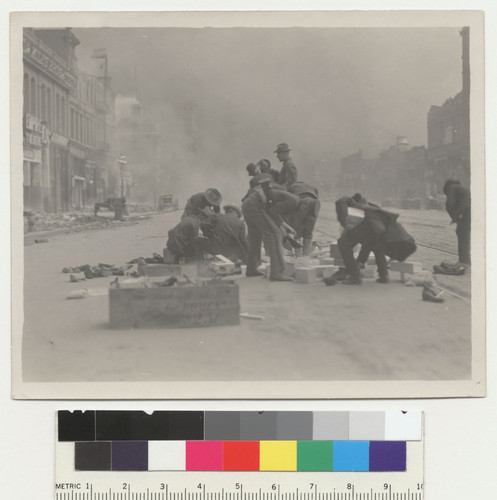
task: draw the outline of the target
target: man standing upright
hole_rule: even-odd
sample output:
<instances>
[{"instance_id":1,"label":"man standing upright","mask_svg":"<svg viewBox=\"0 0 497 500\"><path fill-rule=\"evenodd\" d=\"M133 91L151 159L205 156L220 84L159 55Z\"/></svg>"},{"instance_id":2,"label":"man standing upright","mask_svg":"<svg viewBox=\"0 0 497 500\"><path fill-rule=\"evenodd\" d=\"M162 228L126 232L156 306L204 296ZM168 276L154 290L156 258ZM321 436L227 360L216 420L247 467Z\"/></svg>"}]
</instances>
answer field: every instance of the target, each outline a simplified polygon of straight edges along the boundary
<instances>
[{"instance_id":1,"label":"man standing upright","mask_svg":"<svg viewBox=\"0 0 497 500\"><path fill-rule=\"evenodd\" d=\"M274 152L277 156L278 160L282 163L282 168L279 175L279 184L283 185L287 188L293 184L297 181L297 170L295 165L292 159L290 158L289 153L291 150L286 143L280 143Z\"/></svg>"},{"instance_id":2,"label":"man standing upright","mask_svg":"<svg viewBox=\"0 0 497 500\"><path fill-rule=\"evenodd\" d=\"M459 264L471 265L470 254L471 224L471 204L470 189L462 186L458 180L448 179L445 183L443 190L447 198L446 203L446 209L453 223L456 223L456 233L458 241L458 246Z\"/></svg>"}]
</instances>

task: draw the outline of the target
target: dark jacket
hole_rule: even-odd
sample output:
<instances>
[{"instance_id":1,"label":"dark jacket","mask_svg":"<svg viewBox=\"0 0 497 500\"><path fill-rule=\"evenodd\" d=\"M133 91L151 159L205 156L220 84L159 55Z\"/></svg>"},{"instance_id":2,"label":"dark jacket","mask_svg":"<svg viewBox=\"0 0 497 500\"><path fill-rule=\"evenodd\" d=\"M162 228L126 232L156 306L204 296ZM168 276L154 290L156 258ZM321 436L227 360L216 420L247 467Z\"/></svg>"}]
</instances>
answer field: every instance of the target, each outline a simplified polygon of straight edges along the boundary
<instances>
[{"instance_id":1,"label":"dark jacket","mask_svg":"<svg viewBox=\"0 0 497 500\"><path fill-rule=\"evenodd\" d=\"M296 195L302 198L310 197L316 199L318 198L318 191L316 188L312 187L301 181L298 181L289 186L287 190L291 193Z\"/></svg>"},{"instance_id":2,"label":"dark jacket","mask_svg":"<svg viewBox=\"0 0 497 500\"><path fill-rule=\"evenodd\" d=\"M279 174L279 183L287 187L288 187L297 181L297 170L295 164L291 158L283 162L284 163L281 170Z\"/></svg>"},{"instance_id":3,"label":"dark jacket","mask_svg":"<svg viewBox=\"0 0 497 500\"><path fill-rule=\"evenodd\" d=\"M471 199L470 190L456 182L452 182L448 181L444 187L444 192L447 196L446 205L446 209L453 222L458 222L463 217L470 217L471 207Z\"/></svg>"}]
</instances>

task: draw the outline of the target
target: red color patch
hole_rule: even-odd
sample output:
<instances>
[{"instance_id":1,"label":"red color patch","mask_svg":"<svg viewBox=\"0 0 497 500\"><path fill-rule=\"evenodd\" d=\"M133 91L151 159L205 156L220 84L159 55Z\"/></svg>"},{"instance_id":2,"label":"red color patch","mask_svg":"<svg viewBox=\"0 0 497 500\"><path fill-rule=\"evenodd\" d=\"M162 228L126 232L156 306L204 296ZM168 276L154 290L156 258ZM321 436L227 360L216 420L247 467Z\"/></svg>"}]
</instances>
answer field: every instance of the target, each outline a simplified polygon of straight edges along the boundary
<instances>
[{"instance_id":1,"label":"red color patch","mask_svg":"<svg viewBox=\"0 0 497 500\"><path fill-rule=\"evenodd\" d=\"M223 471L259 471L259 466L260 446L259 441L223 441Z\"/></svg>"}]
</instances>

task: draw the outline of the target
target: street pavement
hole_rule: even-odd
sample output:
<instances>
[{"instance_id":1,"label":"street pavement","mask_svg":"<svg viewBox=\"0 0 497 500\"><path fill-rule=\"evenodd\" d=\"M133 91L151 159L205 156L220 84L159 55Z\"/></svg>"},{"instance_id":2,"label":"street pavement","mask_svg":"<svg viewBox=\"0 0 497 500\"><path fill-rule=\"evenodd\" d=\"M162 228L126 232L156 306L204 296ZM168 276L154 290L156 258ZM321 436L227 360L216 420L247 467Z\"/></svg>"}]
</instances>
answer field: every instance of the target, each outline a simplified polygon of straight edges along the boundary
<instances>
[{"instance_id":1,"label":"street pavement","mask_svg":"<svg viewBox=\"0 0 497 500\"><path fill-rule=\"evenodd\" d=\"M391 284L377 284L374 279L365 279L363 286L339 285L328 287L321 281L309 284L271 282L261 277L254 278L236 277L240 292L240 312L263 317L259 320L242 318L239 325L206 328L118 330L110 330L107 289L112 278L97 278L77 283L69 283L69 275L61 272L63 267L97 263L121 264L134 258L162 252L169 229L177 223L180 213L159 214L133 225L68 234L53 234L45 244L34 244L29 239L24 249L24 321L22 345L23 381L30 382L242 380L265 380L295 381L318 380L451 380L468 379L471 375L471 274L458 277L439 277L439 284L447 289L444 303L439 304L422 301L420 287L408 287L401 283L399 274L391 272ZM448 225L447 214L436 211L401 211L400 220L422 246L409 260L421 261L426 270L442 260L457 261L456 255L425 248L429 245L453 253L456 248L455 227ZM331 203L324 203L315 237L324 247L340 233ZM78 300L66 300L70 292L84 288L91 292L88 297ZM22 335L18 324L12 335Z\"/></svg>"}]
</instances>

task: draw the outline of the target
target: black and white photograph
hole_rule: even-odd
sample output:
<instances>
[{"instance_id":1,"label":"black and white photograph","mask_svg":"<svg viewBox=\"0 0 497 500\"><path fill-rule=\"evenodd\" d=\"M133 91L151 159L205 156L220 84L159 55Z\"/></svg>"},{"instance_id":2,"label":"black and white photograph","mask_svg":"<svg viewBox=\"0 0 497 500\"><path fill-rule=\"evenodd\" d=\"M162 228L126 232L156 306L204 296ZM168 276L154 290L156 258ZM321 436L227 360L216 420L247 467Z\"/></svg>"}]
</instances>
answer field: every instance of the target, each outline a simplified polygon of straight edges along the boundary
<instances>
[{"instance_id":1,"label":"black and white photograph","mask_svg":"<svg viewBox=\"0 0 497 500\"><path fill-rule=\"evenodd\" d=\"M343 12L14 13L11 17L12 327L13 397L17 399L284 399L460 397L485 396L485 212L483 12L472 11Z\"/></svg>"}]
</instances>

